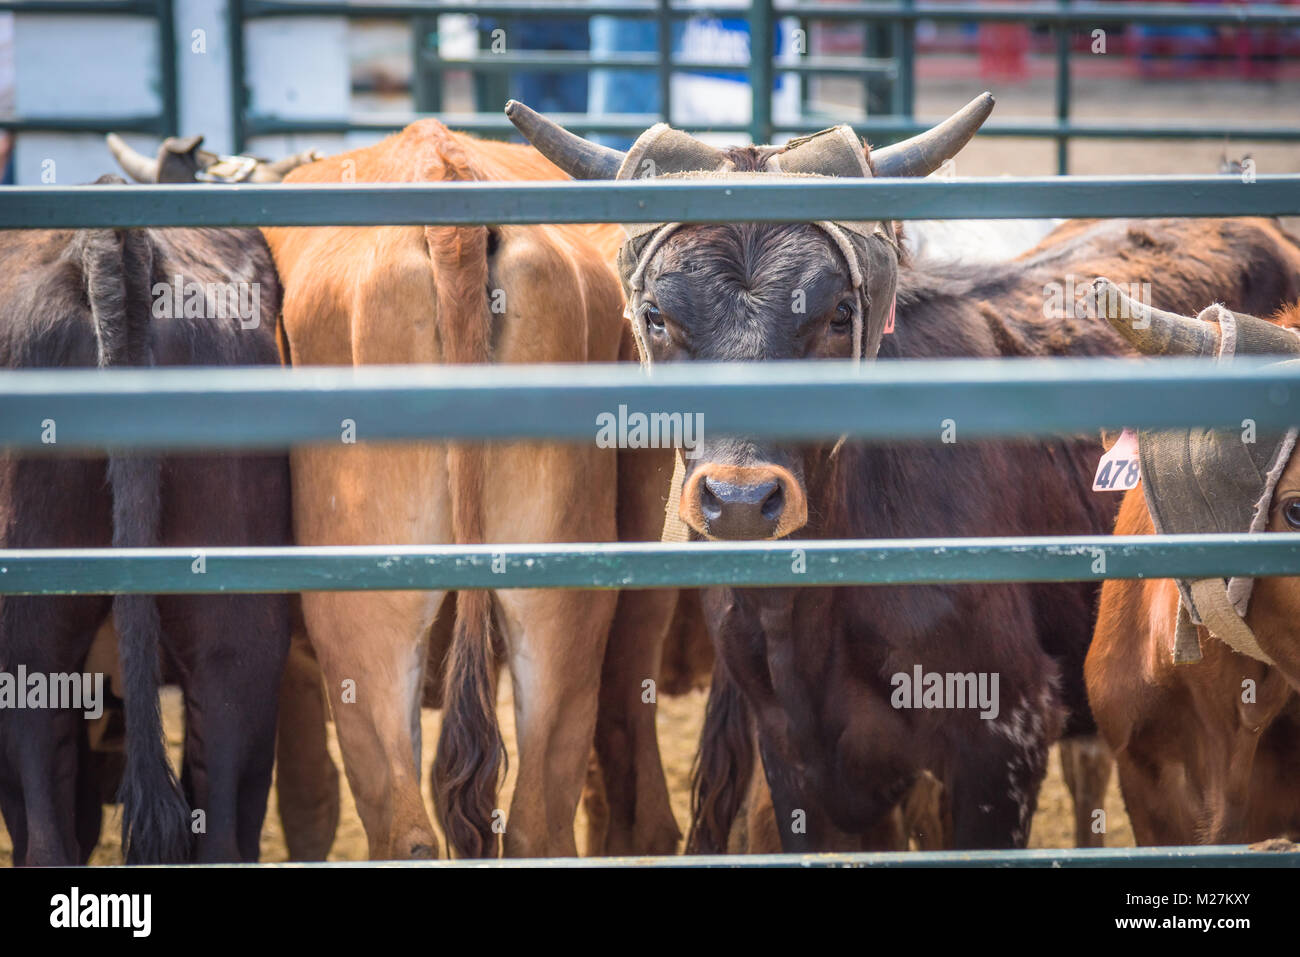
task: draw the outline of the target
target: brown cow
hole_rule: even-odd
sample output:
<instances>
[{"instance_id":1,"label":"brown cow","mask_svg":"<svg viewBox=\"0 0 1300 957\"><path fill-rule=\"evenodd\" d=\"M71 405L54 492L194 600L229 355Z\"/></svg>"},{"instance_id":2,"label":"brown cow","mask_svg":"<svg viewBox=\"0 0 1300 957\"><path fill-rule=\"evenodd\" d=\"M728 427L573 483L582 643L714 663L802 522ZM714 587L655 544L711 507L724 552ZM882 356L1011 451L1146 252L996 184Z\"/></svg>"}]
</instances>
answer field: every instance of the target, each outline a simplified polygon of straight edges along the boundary
<instances>
[{"instance_id":1,"label":"brown cow","mask_svg":"<svg viewBox=\"0 0 1300 957\"><path fill-rule=\"evenodd\" d=\"M1300 794L1293 785L1300 756L1296 736L1300 711L1300 652L1295 623L1300 615L1296 579L1264 577L1254 581L1241 630L1239 612L1208 597L1223 590L1222 582L1195 583L1190 597L1210 626L1181 617L1180 588L1170 579L1111 580L1104 583L1095 635L1084 666L1089 696L1099 727L1116 756L1123 795L1138 844L1246 843L1300 831ZM1251 317L1207 309L1205 319L1192 319L1146 308L1099 281L1100 300L1107 317L1145 353L1215 355L1229 338L1238 344L1234 352L1256 351L1300 355L1300 337L1288 333L1268 338L1264 348L1244 349L1241 342L1260 343L1265 324ZM1249 531L1300 531L1300 455L1251 435L1275 463L1259 481L1262 497L1251 476L1248 498L1241 503L1256 516ZM1172 465L1153 466L1155 450L1143 448L1143 484L1126 493L1114 530L1117 535L1148 535L1156 532L1147 497L1153 494L1169 531L1182 531L1174 477L1166 474ZM1198 433L1188 433L1191 449L1203 449L1204 466L1222 476L1234 473ZM1300 305L1279 314L1274 322L1287 329L1300 329ZM1180 437L1182 433L1151 434L1152 443ZM1231 496L1236 486L1223 489L1217 509ZM1145 331L1133 327L1137 317L1150 321ZM1242 435L1235 431L1228 441L1240 445Z\"/></svg>"}]
</instances>

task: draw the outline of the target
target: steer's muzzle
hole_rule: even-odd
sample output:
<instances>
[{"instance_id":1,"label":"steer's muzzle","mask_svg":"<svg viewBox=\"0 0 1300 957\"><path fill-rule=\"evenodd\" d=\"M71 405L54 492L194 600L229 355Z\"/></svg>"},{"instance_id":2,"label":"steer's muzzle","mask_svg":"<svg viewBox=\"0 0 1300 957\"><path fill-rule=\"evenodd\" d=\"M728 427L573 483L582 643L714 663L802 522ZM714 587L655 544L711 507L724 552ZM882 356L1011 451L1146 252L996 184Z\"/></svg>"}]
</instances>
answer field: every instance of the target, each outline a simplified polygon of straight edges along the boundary
<instances>
[{"instance_id":1,"label":"steer's muzzle","mask_svg":"<svg viewBox=\"0 0 1300 957\"><path fill-rule=\"evenodd\" d=\"M704 462L692 470L683 485L679 515L691 528L710 539L733 540L758 540L779 538L800 529L807 522L807 501L799 481L787 468L770 464L739 466Z\"/></svg>"}]
</instances>

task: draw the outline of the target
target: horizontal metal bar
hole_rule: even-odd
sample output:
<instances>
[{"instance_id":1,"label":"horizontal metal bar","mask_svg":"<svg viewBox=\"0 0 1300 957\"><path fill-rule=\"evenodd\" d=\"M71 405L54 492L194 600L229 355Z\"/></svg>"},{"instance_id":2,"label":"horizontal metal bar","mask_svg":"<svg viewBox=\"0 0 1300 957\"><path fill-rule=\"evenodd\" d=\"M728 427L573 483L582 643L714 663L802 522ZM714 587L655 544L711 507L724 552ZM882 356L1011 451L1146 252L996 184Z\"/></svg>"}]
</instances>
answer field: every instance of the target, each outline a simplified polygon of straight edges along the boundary
<instances>
[{"instance_id":1,"label":"horizontal metal bar","mask_svg":"<svg viewBox=\"0 0 1300 957\"><path fill-rule=\"evenodd\" d=\"M439 113L436 117L430 114L385 113L367 114L353 118L323 119L308 119L253 115L246 118L247 136L365 132L384 133L395 131L421 119L436 118L450 128L471 133L517 133L515 129L500 111L488 113L457 114ZM656 114L551 114L551 118L567 129L579 133L609 133L638 135L662 119ZM714 131L741 133L748 131L742 123L709 127Z\"/></svg>"},{"instance_id":2,"label":"horizontal metal bar","mask_svg":"<svg viewBox=\"0 0 1300 957\"><path fill-rule=\"evenodd\" d=\"M1097 26L1103 23L1230 25L1300 25L1300 10L1279 4L1249 4L1214 6L1190 3L1080 3L1061 4L1049 2L1009 3L849 3L829 5L795 2L777 5L773 10L775 16L794 16L814 20L891 21L914 22L920 20L955 22L1019 22L1077 26Z\"/></svg>"},{"instance_id":3,"label":"horizontal metal bar","mask_svg":"<svg viewBox=\"0 0 1300 957\"><path fill-rule=\"evenodd\" d=\"M1300 141L1300 126L1257 126L1210 124L1187 125L1149 121L1138 123L1096 123L1075 120L1065 121L1028 119L985 124L980 130L980 135L1013 138L1054 138L1062 136L1097 139L1176 140L1212 140L1228 138L1237 141ZM932 124L901 118L884 117L850 125L861 135L909 136L928 129ZM795 126L777 126L779 132L815 132L814 124L800 124Z\"/></svg>"},{"instance_id":4,"label":"horizontal metal bar","mask_svg":"<svg viewBox=\"0 0 1300 957\"><path fill-rule=\"evenodd\" d=\"M349 4L325 2L295 2L287 0L244 0L244 19L289 16L341 16L355 19L423 17L449 13L459 13L496 17L565 18L591 16L606 16L626 18L649 18L658 14L659 6L654 0L625 0L615 3L587 3L580 0L556 0L544 3L475 1L468 0L458 3L446 3L433 0L413 0L407 3L379 3ZM745 17L749 11L749 6L721 4L714 6L690 6L670 7L670 15L677 17Z\"/></svg>"},{"instance_id":5,"label":"horizontal metal bar","mask_svg":"<svg viewBox=\"0 0 1300 957\"><path fill-rule=\"evenodd\" d=\"M625 52L595 56L578 53L543 51L520 51L464 57L443 57L431 50L423 50L420 57L428 67L447 70L496 71L534 70L549 71L596 69L626 71L653 71L660 67L659 53ZM892 60L861 57L826 57L818 56L780 62L774 66L775 71L805 74L848 74L857 75L868 73L891 75L897 68ZM698 71L744 73L750 68L748 61L742 62L676 57L671 61L671 69L680 72Z\"/></svg>"},{"instance_id":6,"label":"horizontal metal bar","mask_svg":"<svg viewBox=\"0 0 1300 957\"><path fill-rule=\"evenodd\" d=\"M1037 217L1239 216L1300 214L1300 175L1262 175L1248 184L1238 176L980 178L951 181L932 179L726 181L688 182L679 181L379 184L26 186L0 187L0 228L324 225L440 225L596 222L798 222L828 219L989 219Z\"/></svg>"},{"instance_id":7,"label":"horizontal metal bar","mask_svg":"<svg viewBox=\"0 0 1300 957\"><path fill-rule=\"evenodd\" d=\"M1300 575L1300 533L1249 535L1127 536L893 540L591 544L364 546L248 548L66 549L0 550L0 594L245 593L317 591L549 588L672 588L729 585L753 587L1088 581L1107 579Z\"/></svg>"},{"instance_id":8,"label":"horizontal metal bar","mask_svg":"<svg viewBox=\"0 0 1300 957\"><path fill-rule=\"evenodd\" d=\"M1229 139L1239 143L1300 141L1300 127L1252 126L1238 124L1106 123L1026 119L1006 122L992 122L981 127L980 135L1009 138L1054 139L1064 136L1094 139L1173 140L1210 140ZM395 131L428 116L405 114L369 114L354 118L312 119L258 116L248 118L249 135L312 134ZM566 114L553 117L564 127L578 133L611 133L637 135L661 120L658 116L629 114L618 115ZM921 120L887 116L848 122L855 132L864 137L894 139L925 131L935 124ZM475 133L515 133L515 129L503 115L494 112L452 115L440 114L438 118L451 128ZM822 130L832 119L815 119L775 124L774 130L782 134L803 134ZM815 66L779 63L773 66L774 73L807 73L840 72ZM745 124L711 124L707 133L748 133Z\"/></svg>"},{"instance_id":9,"label":"horizontal metal bar","mask_svg":"<svg viewBox=\"0 0 1300 957\"><path fill-rule=\"evenodd\" d=\"M588 69L653 71L659 68L658 53L626 52L594 56L578 53L543 51L521 51L465 57L443 57L431 50L425 50L420 57L427 66L442 69L461 69L475 71L503 71L530 70L547 71ZM677 58L672 63L673 70L702 70L743 74L748 68L748 63Z\"/></svg>"},{"instance_id":10,"label":"horizontal metal bar","mask_svg":"<svg viewBox=\"0 0 1300 957\"><path fill-rule=\"evenodd\" d=\"M81 132L92 133L129 132L162 133L166 120L160 115L117 117L89 116L33 117L0 117L0 129L22 132ZM111 165L106 159L105 170L109 169Z\"/></svg>"},{"instance_id":11,"label":"horizontal metal bar","mask_svg":"<svg viewBox=\"0 0 1300 957\"><path fill-rule=\"evenodd\" d=\"M1277 4L1257 4L1209 8L1199 4L1077 3L1065 8L1048 2L1014 4L931 3L914 5L894 3L862 3L842 4L792 3L775 6L775 16L795 16L816 20L916 21L921 20L969 22L992 21L1082 25L1095 25L1100 22L1143 23L1187 23L1213 25L1289 25L1300 23L1300 10ZM276 0L246 0L246 19L276 16L339 16L361 18L430 16L445 13L469 13L484 16L530 16L547 18L593 16L648 18L656 14L659 6L648 0L625 0L621 3L556 2L547 4L475 2L450 3L432 2L346 4L322 2L280 2ZM713 6L670 6L672 16L746 17L750 7L720 4Z\"/></svg>"},{"instance_id":12,"label":"horizontal metal bar","mask_svg":"<svg viewBox=\"0 0 1300 957\"><path fill-rule=\"evenodd\" d=\"M1253 850L1249 845L1220 845L1216 846L952 851L867 852L803 854L753 854L628 857L445 859L429 861L385 861L377 865L384 868L598 869L644 867L673 869L822 868L1087 868L1300 868L1300 853ZM190 865L195 867L280 868L349 868L377 866L372 862L280 863L276 864Z\"/></svg>"},{"instance_id":13,"label":"horizontal metal bar","mask_svg":"<svg viewBox=\"0 0 1300 957\"><path fill-rule=\"evenodd\" d=\"M647 375L634 363L536 366L403 366L118 370L33 370L0 372L0 445L50 453L109 447L192 449L222 447L277 448L306 443L339 444L346 418L358 442L416 439L554 439L593 444L603 424L619 435L630 434L636 416L669 413L701 417L696 435L786 439L833 439L843 434L870 440L919 439L938 442L946 429L958 440L1091 433L1101 427L1239 427L1250 418L1259 430L1281 429L1300 422L1300 373L1286 365L1242 358L1222 367L1206 360L1173 358L1157 362L1127 359L1031 359L870 362L857 369L847 362L669 363ZM48 444L49 420L55 424L56 444Z\"/></svg>"},{"instance_id":14,"label":"horizontal metal bar","mask_svg":"<svg viewBox=\"0 0 1300 957\"><path fill-rule=\"evenodd\" d=\"M157 15L158 7L156 0L0 0L0 12L10 12L32 14L122 14L152 16Z\"/></svg>"}]
</instances>

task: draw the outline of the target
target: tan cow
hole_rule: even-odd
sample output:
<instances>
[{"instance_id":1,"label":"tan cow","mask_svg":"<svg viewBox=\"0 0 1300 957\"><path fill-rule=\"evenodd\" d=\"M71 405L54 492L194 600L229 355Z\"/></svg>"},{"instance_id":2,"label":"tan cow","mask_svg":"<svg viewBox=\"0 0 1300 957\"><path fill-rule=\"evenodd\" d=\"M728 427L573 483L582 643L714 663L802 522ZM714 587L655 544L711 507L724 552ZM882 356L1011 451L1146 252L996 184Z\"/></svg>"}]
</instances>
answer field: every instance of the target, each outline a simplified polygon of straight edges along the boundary
<instances>
[{"instance_id":1,"label":"tan cow","mask_svg":"<svg viewBox=\"0 0 1300 957\"><path fill-rule=\"evenodd\" d=\"M1103 585L1098 622L1085 667L1089 697L1101 731L1115 754L1125 803L1139 844L1241 843L1300 833L1300 694L1300 589L1295 578L1264 577L1184 581L1187 599L1173 579L1109 580ZM1154 502L1164 532L1194 531L1198 511L1220 522L1202 527L1228 531L1221 518L1233 508L1249 519L1239 532L1294 532L1300 529L1300 456L1294 455L1294 431L1274 442L1251 435L1257 458L1272 460L1267 468L1245 465L1242 436L1233 433L1222 447L1212 446L1208 431L1152 433L1152 447L1142 449L1143 484L1126 493L1115 527L1116 535L1150 535L1158 530L1149 503ZM1215 306L1193 319L1142 307L1099 280L1104 314L1145 353L1220 356L1251 352L1300 356L1300 336ZM1275 318L1276 326L1300 330L1299 305ZM1156 444L1178 440L1184 465L1160 453ZM1199 487L1189 504L1180 491L1189 478ZM1149 319L1149 329L1135 329L1139 318Z\"/></svg>"},{"instance_id":2,"label":"tan cow","mask_svg":"<svg viewBox=\"0 0 1300 957\"><path fill-rule=\"evenodd\" d=\"M612 362L626 352L621 293L598 242L617 243L617 226L501 227L380 227L265 230L286 288L282 330L293 364L363 365L417 362ZM508 661L513 683L521 762L504 845L511 855L574 854L573 822L594 729L601 660L618 596L611 592L514 590L461 593L449 665L458 675L467 663L480 683L448 685L436 776L439 813L450 842L462 855L494 854L497 830L475 825L505 821L494 794L503 762L494 712L493 648ZM296 450L292 460L296 534L299 544L606 541L617 537L615 451L576 445L367 444L365 421L356 421L356 443ZM418 786L419 716L427 637L444 596L442 592L316 593L303 595L303 616L326 678L348 776L374 857L418 857L436 854L436 843ZM424 120L379 144L302 167L286 178L290 182L562 179L562 175L530 148L475 140ZM462 740L471 729L498 742L492 753L466 756Z\"/></svg>"}]
</instances>

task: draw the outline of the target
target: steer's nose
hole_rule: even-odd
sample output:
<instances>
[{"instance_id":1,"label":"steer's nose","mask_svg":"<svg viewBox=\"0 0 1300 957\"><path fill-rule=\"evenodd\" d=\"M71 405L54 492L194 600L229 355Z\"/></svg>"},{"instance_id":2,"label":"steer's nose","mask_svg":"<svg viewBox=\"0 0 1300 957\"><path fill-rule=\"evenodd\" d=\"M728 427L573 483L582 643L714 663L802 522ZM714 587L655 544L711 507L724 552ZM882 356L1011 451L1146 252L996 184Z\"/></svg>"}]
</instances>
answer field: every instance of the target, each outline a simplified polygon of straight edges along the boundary
<instances>
[{"instance_id":1,"label":"steer's nose","mask_svg":"<svg viewBox=\"0 0 1300 957\"><path fill-rule=\"evenodd\" d=\"M712 539L735 540L756 540L776 538L796 530L806 522L806 503L798 484L787 470L772 466L742 467L707 464L696 470L683 490L680 511L683 520L698 532Z\"/></svg>"}]
</instances>

